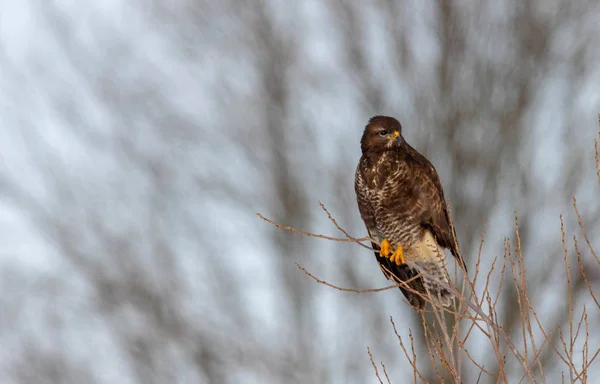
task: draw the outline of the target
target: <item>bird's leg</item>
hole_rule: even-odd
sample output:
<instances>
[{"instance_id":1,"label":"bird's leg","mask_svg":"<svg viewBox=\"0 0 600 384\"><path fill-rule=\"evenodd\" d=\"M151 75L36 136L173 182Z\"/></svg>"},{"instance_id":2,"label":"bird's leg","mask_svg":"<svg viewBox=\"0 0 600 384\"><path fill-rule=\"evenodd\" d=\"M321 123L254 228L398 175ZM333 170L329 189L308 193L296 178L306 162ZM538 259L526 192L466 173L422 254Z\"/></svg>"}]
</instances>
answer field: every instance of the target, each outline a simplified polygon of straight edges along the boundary
<instances>
[{"instance_id":1,"label":"bird's leg","mask_svg":"<svg viewBox=\"0 0 600 384\"><path fill-rule=\"evenodd\" d=\"M391 251L391 247L392 249L390 242L386 239L384 238L380 246L380 256L386 257L386 258L390 255Z\"/></svg>"},{"instance_id":2,"label":"bird's leg","mask_svg":"<svg viewBox=\"0 0 600 384\"><path fill-rule=\"evenodd\" d=\"M397 248L390 258L391 263L392 262L394 262L398 265L405 264L405 258L404 260L403 250L401 245L398 245Z\"/></svg>"}]
</instances>

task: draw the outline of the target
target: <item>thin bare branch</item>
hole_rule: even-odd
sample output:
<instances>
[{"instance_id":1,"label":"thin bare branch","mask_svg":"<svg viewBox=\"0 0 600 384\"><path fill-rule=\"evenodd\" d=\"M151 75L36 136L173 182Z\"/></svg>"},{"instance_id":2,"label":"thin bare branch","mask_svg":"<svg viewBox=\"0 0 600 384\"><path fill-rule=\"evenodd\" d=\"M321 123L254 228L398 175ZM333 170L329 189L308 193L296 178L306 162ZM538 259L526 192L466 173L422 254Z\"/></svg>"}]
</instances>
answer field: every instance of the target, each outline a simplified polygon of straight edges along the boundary
<instances>
[{"instance_id":1,"label":"thin bare branch","mask_svg":"<svg viewBox=\"0 0 600 384\"><path fill-rule=\"evenodd\" d=\"M368 354L376 376L379 381L380 384L383 384L383 382L379 374L377 366L375 363L369 347L367 347Z\"/></svg>"},{"instance_id":2,"label":"thin bare branch","mask_svg":"<svg viewBox=\"0 0 600 384\"><path fill-rule=\"evenodd\" d=\"M332 241L343 242L351 242L360 244L364 246L365 245L359 242L370 240L368 241L376 241L369 237L357 238L339 238L316 234L296 229L292 227L286 225L280 224L272 220L265 217L260 213L256 213L260 218L278 228L283 229L303 235L311 237L314 237ZM372 248L365 246L366 248L372 250Z\"/></svg>"}]
</instances>

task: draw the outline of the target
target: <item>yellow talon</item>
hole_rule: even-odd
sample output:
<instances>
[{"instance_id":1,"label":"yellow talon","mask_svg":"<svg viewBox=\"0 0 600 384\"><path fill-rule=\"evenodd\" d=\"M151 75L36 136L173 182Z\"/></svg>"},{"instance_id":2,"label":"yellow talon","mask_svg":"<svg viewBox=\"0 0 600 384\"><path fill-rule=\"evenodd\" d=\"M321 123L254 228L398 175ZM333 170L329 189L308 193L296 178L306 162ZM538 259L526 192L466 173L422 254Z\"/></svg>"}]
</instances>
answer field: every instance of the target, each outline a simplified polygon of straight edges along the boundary
<instances>
[{"instance_id":1,"label":"yellow talon","mask_svg":"<svg viewBox=\"0 0 600 384\"><path fill-rule=\"evenodd\" d=\"M390 261L394 262L395 261L397 265L405 264L405 258L404 260L403 250L401 245L398 245L397 249L396 250L390 258Z\"/></svg>"},{"instance_id":2,"label":"yellow talon","mask_svg":"<svg viewBox=\"0 0 600 384\"><path fill-rule=\"evenodd\" d=\"M383 239L382 243L381 241L380 252L380 256L387 257L391 252L391 246L390 242L386 239Z\"/></svg>"}]
</instances>

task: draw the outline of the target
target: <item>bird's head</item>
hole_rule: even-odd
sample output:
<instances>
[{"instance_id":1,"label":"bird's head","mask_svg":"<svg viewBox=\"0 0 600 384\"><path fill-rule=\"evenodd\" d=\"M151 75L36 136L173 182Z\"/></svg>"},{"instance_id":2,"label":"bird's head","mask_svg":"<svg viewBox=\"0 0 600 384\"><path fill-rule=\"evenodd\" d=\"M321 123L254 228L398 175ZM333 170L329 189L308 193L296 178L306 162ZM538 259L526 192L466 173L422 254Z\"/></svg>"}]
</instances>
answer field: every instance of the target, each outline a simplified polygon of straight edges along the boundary
<instances>
[{"instance_id":1,"label":"bird's head","mask_svg":"<svg viewBox=\"0 0 600 384\"><path fill-rule=\"evenodd\" d=\"M402 143L403 139L402 134L402 127L399 121L393 117L383 116L375 116L371 118L366 126L361 139L361 149L363 153L370 152L379 152L399 147Z\"/></svg>"}]
</instances>

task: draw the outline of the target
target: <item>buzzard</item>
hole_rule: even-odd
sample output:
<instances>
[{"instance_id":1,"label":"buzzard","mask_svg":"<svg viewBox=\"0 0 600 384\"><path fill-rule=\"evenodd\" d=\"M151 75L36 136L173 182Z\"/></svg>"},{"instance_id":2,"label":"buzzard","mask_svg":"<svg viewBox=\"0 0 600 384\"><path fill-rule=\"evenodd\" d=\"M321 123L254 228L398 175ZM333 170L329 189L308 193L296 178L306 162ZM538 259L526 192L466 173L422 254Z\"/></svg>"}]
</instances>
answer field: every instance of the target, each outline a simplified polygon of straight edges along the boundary
<instances>
[{"instance_id":1,"label":"buzzard","mask_svg":"<svg viewBox=\"0 0 600 384\"><path fill-rule=\"evenodd\" d=\"M361 140L362 155L357 167L355 177L355 189L359 211L371 238L376 239L382 246L372 243L375 255L385 276L389 279L397 282L411 280L407 284L410 289L400 286L402 292L413 307L419 310L425 308L426 300L411 290L418 292L433 301L445 306L450 305L453 295L435 280L448 283L444 250L449 249L467 271L455 241L440 179L433 165L422 155L409 145L403 137L401 124L396 118L385 116L374 116L369 121L364 130ZM417 269L407 265L406 260L424 269L427 273L414 279L419 273Z\"/></svg>"}]
</instances>

